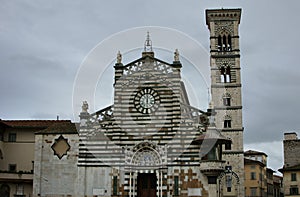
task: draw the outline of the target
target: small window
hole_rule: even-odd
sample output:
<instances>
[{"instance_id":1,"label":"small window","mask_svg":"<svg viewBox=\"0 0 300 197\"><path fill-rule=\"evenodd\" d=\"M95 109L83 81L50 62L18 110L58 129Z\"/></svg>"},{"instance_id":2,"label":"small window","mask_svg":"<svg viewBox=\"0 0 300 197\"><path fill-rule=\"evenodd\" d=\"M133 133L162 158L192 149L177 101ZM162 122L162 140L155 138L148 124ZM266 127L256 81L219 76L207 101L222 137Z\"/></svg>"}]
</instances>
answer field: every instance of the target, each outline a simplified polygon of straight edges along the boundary
<instances>
[{"instance_id":1,"label":"small window","mask_svg":"<svg viewBox=\"0 0 300 197\"><path fill-rule=\"evenodd\" d=\"M22 196L23 194L24 196L24 186L22 184L18 184L16 190L16 195Z\"/></svg>"},{"instance_id":2,"label":"small window","mask_svg":"<svg viewBox=\"0 0 300 197\"><path fill-rule=\"evenodd\" d=\"M10 142L16 142L16 133L9 133L8 140Z\"/></svg>"},{"instance_id":3,"label":"small window","mask_svg":"<svg viewBox=\"0 0 300 197\"><path fill-rule=\"evenodd\" d=\"M296 173L291 173L291 181L297 181Z\"/></svg>"},{"instance_id":4,"label":"small window","mask_svg":"<svg viewBox=\"0 0 300 197\"><path fill-rule=\"evenodd\" d=\"M230 175L226 175L226 184L227 192L231 192L232 184L232 176Z\"/></svg>"},{"instance_id":5,"label":"small window","mask_svg":"<svg viewBox=\"0 0 300 197\"><path fill-rule=\"evenodd\" d=\"M117 180L118 177L117 176L113 176L113 195L117 195L118 187L118 178Z\"/></svg>"},{"instance_id":6,"label":"small window","mask_svg":"<svg viewBox=\"0 0 300 197\"><path fill-rule=\"evenodd\" d=\"M257 167L255 165L251 165L251 169L255 169Z\"/></svg>"},{"instance_id":7,"label":"small window","mask_svg":"<svg viewBox=\"0 0 300 197\"><path fill-rule=\"evenodd\" d=\"M231 150L231 143L226 143L225 146L225 150Z\"/></svg>"},{"instance_id":8,"label":"small window","mask_svg":"<svg viewBox=\"0 0 300 197\"><path fill-rule=\"evenodd\" d=\"M215 145L213 148L212 146L212 149L208 152L207 157L208 160L217 160L216 149Z\"/></svg>"},{"instance_id":9,"label":"small window","mask_svg":"<svg viewBox=\"0 0 300 197\"><path fill-rule=\"evenodd\" d=\"M231 128L231 120L224 120L224 128Z\"/></svg>"},{"instance_id":10,"label":"small window","mask_svg":"<svg viewBox=\"0 0 300 197\"><path fill-rule=\"evenodd\" d=\"M179 177L178 176L174 176L174 196L178 196L179 194Z\"/></svg>"},{"instance_id":11,"label":"small window","mask_svg":"<svg viewBox=\"0 0 300 197\"><path fill-rule=\"evenodd\" d=\"M254 197L257 196L257 188L255 187L251 187L250 190L250 196Z\"/></svg>"},{"instance_id":12,"label":"small window","mask_svg":"<svg viewBox=\"0 0 300 197\"><path fill-rule=\"evenodd\" d=\"M291 185L290 190L290 195L298 195L299 194L298 190L298 186L294 185Z\"/></svg>"},{"instance_id":13,"label":"small window","mask_svg":"<svg viewBox=\"0 0 300 197\"><path fill-rule=\"evenodd\" d=\"M8 168L9 166L9 172L16 172L16 164L9 164Z\"/></svg>"},{"instance_id":14,"label":"small window","mask_svg":"<svg viewBox=\"0 0 300 197\"><path fill-rule=\"evenodd\" d=\"M252 180L256 180L256 173L255 172L251 172L250 176L251 174L251 178L250 179Z\"/></svg>"},{"instance_id":15,"label":"small window","mask_svg":"<svg viewBox=\"0 0 300 197\"><path fill-rule=\"evenodd\" d=\"M224 118L224 128L231 128L231 116L230 115L226 115Z\"/></svg>"},{"instance_id":16,"label":"small window","mask_svg":"<svg viewBox=\"0 0 300 197\"><path fill-rule=\"evenodd\" d=\"M231 98L229 97L223 97L223 105L226 106L231 106Z\"/></svg>"},{"instance_id":17,"label":"small window","mask_svg":"<svg viewBox=\"0 0 300 197\"><path fill-rule=\"evenodd\" d=\"M215 176L208 176L208 184L216 184L217 182L217 177Z\"/></svg>"}]
</instances>

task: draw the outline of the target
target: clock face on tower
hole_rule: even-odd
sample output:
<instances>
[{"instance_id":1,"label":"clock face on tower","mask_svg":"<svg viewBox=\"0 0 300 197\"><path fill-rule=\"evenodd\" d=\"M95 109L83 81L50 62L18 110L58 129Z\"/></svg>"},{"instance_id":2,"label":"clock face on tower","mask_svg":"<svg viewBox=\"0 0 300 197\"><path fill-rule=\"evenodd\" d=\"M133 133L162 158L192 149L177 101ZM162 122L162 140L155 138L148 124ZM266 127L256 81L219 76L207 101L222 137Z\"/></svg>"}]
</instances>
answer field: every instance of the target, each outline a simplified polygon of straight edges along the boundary
<instances>
[{"instance_id":1,"label":"clock face on tower","mask_svg":"<svg viewBox=\"0 0 300 197\"><path fill-rule=\"evenodd\" d=\"M159 96L157 92L151 88L145 88L136 93L134 100L135 108L140 112L144 114L149 114L155 111L159 106Z\"/></svg>"},{"instance_id":2,"label":"clock face on tower","mask_svg":"<svg viewBox=\"0 0 300 197\"><path fill-rule=\"evenodd\" d=\"M153 95L147 93L143 95L140 99L140 104L143 108L148 109L146 108L151 108L154 104L155 103L155 99L154 99Z\"/></svg>"}]
</instances>

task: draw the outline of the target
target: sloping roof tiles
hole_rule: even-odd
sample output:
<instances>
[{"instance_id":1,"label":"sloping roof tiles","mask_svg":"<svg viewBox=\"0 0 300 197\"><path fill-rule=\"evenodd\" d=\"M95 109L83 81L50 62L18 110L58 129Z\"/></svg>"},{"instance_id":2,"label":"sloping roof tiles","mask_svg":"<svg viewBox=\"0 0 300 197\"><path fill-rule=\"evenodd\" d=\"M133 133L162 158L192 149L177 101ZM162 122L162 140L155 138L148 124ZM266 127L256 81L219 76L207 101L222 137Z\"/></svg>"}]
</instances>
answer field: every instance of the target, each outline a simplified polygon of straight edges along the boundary
<instances>
[{"instance_id":1,"label":"sloping roof tiles","mask_svg":"<svg viewBox=\"0 0 300 197\"><path fill-rule=\"evenodd\" d=\"M71 122L70 120L0 120L0 124L1 124L7 127L22 129L23 128L31 128L40 130L35 134L43 134L45 133L50 134L48 133L55 134L66 134L66 133L70 134L74 134L78 133L76 128L76 124Z\"/></svg>"},{"instance_id":2,"label":"sloping roof tiles","mask_svg":"<svg viewBox=\"0 0 300 197\"><path fill-rule=\"evenodd\" d=\"M0 120L0 122L10 127L17 128L46 128L53 124L54 123L64 123L68 122L71 123L71 121L69 120Z\"/></svg>"}]
</instances>

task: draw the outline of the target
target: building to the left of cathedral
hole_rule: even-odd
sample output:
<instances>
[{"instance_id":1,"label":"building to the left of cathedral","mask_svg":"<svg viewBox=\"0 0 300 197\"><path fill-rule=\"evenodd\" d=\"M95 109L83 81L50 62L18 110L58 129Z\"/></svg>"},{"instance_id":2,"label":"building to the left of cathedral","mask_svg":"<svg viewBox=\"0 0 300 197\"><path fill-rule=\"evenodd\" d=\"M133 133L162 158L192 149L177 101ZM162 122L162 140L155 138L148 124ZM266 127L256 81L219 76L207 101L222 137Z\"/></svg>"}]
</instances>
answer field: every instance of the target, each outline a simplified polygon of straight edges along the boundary
<instances>
[{"instance_id":1,"label":"building to the left of cathedral","mask_svg":"<svg viewBox=\"0 0 300 197\"><path fill-rule=\"evenodd\" d=\"M75 124L68 120L0 120L0 197L32 197L33 191L34 162L35 152L35 136L39 136L41 134L45 134L45 136L52 135L72 134L77 133ZM56 146L57 150L65 148L64 146ZM46 142L51 144L55 142L50 141Z\"/></svg>"}]
</instances>

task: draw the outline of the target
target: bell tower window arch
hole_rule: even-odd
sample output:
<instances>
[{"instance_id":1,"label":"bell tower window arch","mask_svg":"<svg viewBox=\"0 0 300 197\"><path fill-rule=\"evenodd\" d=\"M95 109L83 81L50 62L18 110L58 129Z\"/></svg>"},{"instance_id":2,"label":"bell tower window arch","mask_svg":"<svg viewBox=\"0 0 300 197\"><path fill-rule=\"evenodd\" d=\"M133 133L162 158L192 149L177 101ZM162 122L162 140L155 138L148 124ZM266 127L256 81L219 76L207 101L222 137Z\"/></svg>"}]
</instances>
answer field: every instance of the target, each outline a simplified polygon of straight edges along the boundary
<instances>
[{"instance_id":1,"label":"bell tower window arch","mask_svg":"<svg viewBox=\"0 0 300 197\"><path fill-rule=\"evenodd\" d=\"M223 35L223 39L222 46L223 51L227 51L227 39L226 35Z\"/></svg>"},{"instance_id":2,"label":"bell tower window arch","mask_svg":"<svg viewBox=\"0 0 300 197\"><path fill-rule=\"evenodd\" d=\"M218 38L218 40L217 44L218 42L217 49L218 51L223 52L231 51L232 49L232 37L229 33L225 32L219 34L217 40Z\"/></svg>"},{"instance_id":3,"label":"bell tower window arch","mask_svg":"<svg viewBox=\"0 0 300 197\"><path fill-rule=\"evenodd\" d=\"M232 41L230 33L227 37L228 43L227 42L227 47L228 51L231 51L232 49Z\"/></svg>"},{"instance_id":4,"label":"bell tower window arch","mask_svg":"<svg viewBox=\"0 0 300 197\"><path fill-rule=\"evenodd\" d=\"M228 93L226 93L224 94L222 100L223 98L223 105L226 106L231 106L231 95Z\"/></svg>"},{"instance_id":5,"label":"bell tower window arch","mask_svg":"<svg viewBox=\"0 0 300 197\"><path fill-rule=\"evenodd\" d=\"M231 81L231 67L229 65L225 64L221 66L219 70L220 72L220 82L223 83L230 83Z\"/></svg>"},{"instance_id":6,"label":"bell tower window arch","mask_svg":"<svg viewBox=\"0 0 300 197\"><path fill-rule=\"evenodd\" d=\"M227 115L224 117L224 128L231 128L232 124L230 123L232 123L232 119L231 116Z\"/></svg>"}]
</instances>

